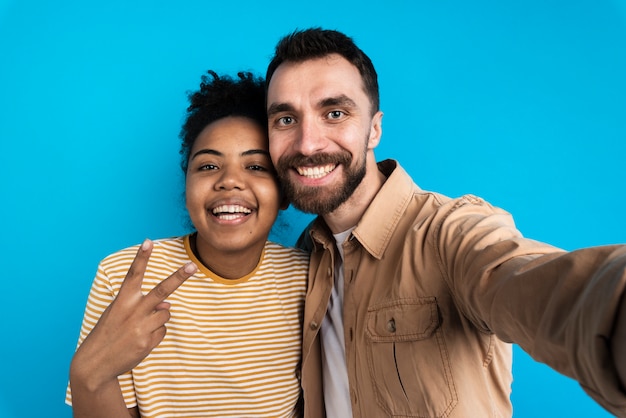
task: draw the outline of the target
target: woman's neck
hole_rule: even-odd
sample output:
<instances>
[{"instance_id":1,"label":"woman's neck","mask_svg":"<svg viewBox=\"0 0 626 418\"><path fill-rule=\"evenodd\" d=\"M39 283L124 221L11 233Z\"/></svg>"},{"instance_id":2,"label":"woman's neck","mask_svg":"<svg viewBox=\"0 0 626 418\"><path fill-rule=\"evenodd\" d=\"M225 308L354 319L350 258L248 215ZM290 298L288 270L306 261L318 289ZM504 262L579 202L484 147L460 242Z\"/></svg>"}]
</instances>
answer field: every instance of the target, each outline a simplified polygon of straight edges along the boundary
<instances>
[{"instance_id":1,"label":"woman's neck","mask_svg":"<svg viewBox=\"0 0 626 418\"><path fill-rule=\"evenodd\" d=\"M234 251L223 251L211 246L202 244L198 242L198 234L195 233L190 236L190 246L192 251L198 260L207 268L212 272L223 278L233 280L239 279L253 272L257 267L260 261L265 246L265 242L260 245Z\"/></svg>"}]
</instances>

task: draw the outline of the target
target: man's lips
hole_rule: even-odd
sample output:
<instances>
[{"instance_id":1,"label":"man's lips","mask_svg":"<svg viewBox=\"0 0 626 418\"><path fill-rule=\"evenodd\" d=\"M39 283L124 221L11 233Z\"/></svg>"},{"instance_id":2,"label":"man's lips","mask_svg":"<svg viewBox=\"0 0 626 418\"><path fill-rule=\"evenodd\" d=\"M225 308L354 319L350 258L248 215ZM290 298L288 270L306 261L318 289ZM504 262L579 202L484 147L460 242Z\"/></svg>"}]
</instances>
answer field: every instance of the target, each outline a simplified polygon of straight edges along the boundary
<instances>
[{"instance_id":1,"label":"man's lips","mask_svg":"<svg viewBox=\"0 0 626 418\"><path fill-rule=\"evenodd\" d=\"M333 171L337 166L337 164L328 164L320 166L312 166L314 167L309 166L295 167L295 168L299 175L307 178L314 179L318 179L324 177Z\"/></svg>"}]
</instances>

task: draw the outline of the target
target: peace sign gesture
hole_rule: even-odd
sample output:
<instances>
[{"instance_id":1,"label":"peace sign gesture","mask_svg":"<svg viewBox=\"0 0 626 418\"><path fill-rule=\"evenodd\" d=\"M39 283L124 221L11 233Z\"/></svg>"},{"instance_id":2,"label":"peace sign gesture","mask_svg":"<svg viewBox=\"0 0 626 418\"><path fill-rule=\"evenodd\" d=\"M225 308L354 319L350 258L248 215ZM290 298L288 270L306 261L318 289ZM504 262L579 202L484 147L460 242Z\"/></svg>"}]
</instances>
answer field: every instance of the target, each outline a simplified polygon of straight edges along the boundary
<instances>
[{"instance_id":1,"label":"peace sign gesture","mask_svg":"<svg viewBox=\"0 0 626 418\"><path fill-rule=\"evenodd\" d=\"M94 397L101 397L112 390L120 404L126 410L116 377L136 367L162 340L166 332L166 324L170 317L170 304L165 301L183 282L197 271L197 267L191 262L183 266L158 284L144 296L141 290L144 275L153 246L151 240L146 240L140 247L133 261L117 296L104 312L93 329L77 350L70 367L70 381L72 392L72 400L75 416L80 416L81 405L85 405L90 415L97 410L94 405L99 403ZM102 404L108 408L113 400L105 396L109 400ZM112 412L108 410L103 416Z\"/></svg>"}]
</instances>

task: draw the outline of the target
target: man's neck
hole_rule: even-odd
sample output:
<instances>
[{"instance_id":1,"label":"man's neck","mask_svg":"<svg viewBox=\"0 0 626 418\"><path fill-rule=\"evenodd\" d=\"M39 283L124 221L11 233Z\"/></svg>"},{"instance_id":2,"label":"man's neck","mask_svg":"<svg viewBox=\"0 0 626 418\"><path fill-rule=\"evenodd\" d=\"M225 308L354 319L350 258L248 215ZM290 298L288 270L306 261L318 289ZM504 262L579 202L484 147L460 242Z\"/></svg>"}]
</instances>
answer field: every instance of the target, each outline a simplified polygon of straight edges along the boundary
<instances>
[{"instance_id":1,"label":"man's neck","mask_svg":"<svg viewBox=\"0 0 626 418\"><path fill-rule=\"evenodd\" d=\"M372 163L368 163L367 172L361 183L347 201L345 202L334 211L322 216L330 229L334 234L345 231L357 225L357 224L381 188L386 179L385 175L379 171L374 159L371 159Z\"/></svg>"}]
</instances>

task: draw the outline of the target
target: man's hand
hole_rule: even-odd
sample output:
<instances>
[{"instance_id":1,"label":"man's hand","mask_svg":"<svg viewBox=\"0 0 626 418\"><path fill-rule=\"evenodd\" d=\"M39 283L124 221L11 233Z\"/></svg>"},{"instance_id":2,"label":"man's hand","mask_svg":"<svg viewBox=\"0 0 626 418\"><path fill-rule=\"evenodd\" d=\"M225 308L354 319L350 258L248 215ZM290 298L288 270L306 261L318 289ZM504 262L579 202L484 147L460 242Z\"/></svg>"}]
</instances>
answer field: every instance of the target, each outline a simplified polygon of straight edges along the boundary
<instances>
[{"instance_id":1,"label":"man's hand","mask_svg":"<svg viewBox=\"0 0 626 418\"><path fill-rule=\"evenodd\" d=\"M115 379L120 375L130 370L142 361L162 340L166 333L166 324L170 318L169 303L163 301L170 295L188 278L198 270L194 263L188 263L156 286L145 296L140 292L146 268L153 246L152 241L146 240L139 249L116 298L104 312L96 325L78 349L72 362L71 373L77 382L81 382L88 392L97 391L100 386Z\"/></svg>"}]
</instances>

